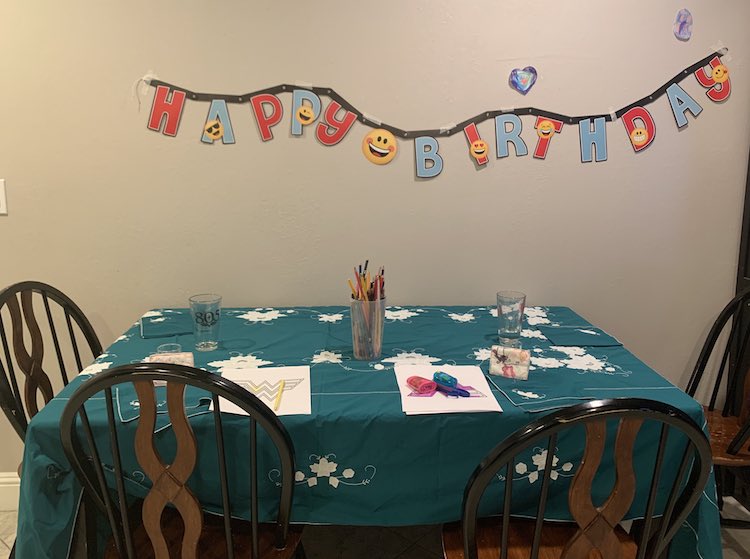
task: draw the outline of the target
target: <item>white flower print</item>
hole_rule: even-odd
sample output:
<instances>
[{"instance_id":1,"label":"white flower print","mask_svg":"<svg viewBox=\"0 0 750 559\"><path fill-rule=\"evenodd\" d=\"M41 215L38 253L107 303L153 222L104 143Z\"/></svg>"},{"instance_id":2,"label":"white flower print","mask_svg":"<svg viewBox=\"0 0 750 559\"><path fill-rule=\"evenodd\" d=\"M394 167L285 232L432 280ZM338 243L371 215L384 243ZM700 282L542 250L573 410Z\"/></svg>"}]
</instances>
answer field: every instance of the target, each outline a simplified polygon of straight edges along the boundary
<instances>
[{"instance_id":1,"label":"white flower print","mask_svg":"<svg viewBox=\"0 0 750 559\"><path fill-rule=\"evenodd\" d=\"M311 361L313 364L322 363L342 363L342 354L330 351L320 351L313 356Z\"/></svg>"},{"instance_id":2,"label":"white flower print","mask_svg":"<svg viewBox=\"0 0 750 559\"><path fill-rule=\"evenodd\" d=\"M550 324L551 323L547 316L546 311L541 307L527 307L524 312L526 319L527 324L531 325Z\"/></svg>"},{"instance_id":3,"label":"white flower print","mask_svg":"<svg viewBox=\"0 0 750 559\"><path fill-rule=\"evenodd\" d=\"M550 349L566 354L569 358L562 360L568 368L587 371L600 371L605 368L606 363L587 353L586 349L581 347L573 347L551 346Z\"/></svg>"},{"instance_id":4,"label":"white flower print","mask_svg":"<svg viewBox=\"0 0 750 559\"><path fill-rule=\"evenodd\" d=\"M490 359L491 355L491 348L482 348L474 351L474 356L476 360L481 361Z\"/></svg>"},{"instance_id":5,"label":"white flower print","mask_svg":"<svg viewBox=\"0 0 750 559\"><path fill-rule=\"evenodd\" d=\"M154 318L149 321L152 323L158 323L166 321L166 317L160 317L158 318Z\"/></svg>"},{"instance_id":6,"label":"white flower print","mask_svg":"<svg viewBox=\"0 0 750 559\"><path fill-rule=\"evenodd\" d=\"M546 449L532 456L532 460L533 464L537 467L537 470L543 470L545 466L547 458L548 452ZM559 458L553 454L552 467L556 467L557 463L559 462Z\"/></svg>"},{"instance_id":7,"label":"white flower print","mask_svg":"<svg viewBox=\"0 0 750 559\"><path fill-rule=\"evenodd\" d=\"M585 329L578 329L579 332L587 334L599 336L600 334L597 332L593 330Z\"/></svg>"},{"instance_id":8,"label":"white flower print","mask_svg":"<svg viewBox=\"0 0 750 559\"><path fill-rule=\"evenodd\" d=\"M103 371L109 368L114 362L99 362L97 363L93 363L82 370L79 374L82 375L94 375Z\"/></svg>"},{"instance_id":9,"label":"white flower print","mask_svg":"<svg viewBox=\"0 0 750 559\"><path fill-rule=\"evenodd\" d=\"M226 360L213 361L208 363L209 366L217 368L221 372L225 369L251 369L272 364L272 361L267 361L250 354L246 355L239 355L233 356Z\"/></svg>"},{"instance_id":10,"label":"white flower print","mask_svg":"<svg viewBox=\"0 0 750 559\"><path fill-rule=\"evenodd\" d=\"M531 356L531 364L537 367L545 369L560 368L564 366L564 364L561 360L553 358L537 357Z\"/></svg>"},{"instance_id":11,"label":"white flower print","mask_svg":"<svg viewBox=\"0 0 750 559\"><path fill-rule=\"evenodd\" d=\"M385 363L402 364L418 364L429 365L441 361L441 359L422 354L415 351L411 352L405 352L405 351L397 354L396 356L381 360Z\"/></svg>"},{"instance_id":12,"label":"white flower print","mask_svg":"<svg viewBox=\"0 0 750 559\"><path fill-rule=\"evenodd\" d=\"M385 310L385 320L403 321L416 316L424 310L420 309L403 309L399 307L390 307Z\"/></svg>"},{"instance_id":13,"label":"white flower print","mask_svg":"<svg viewBox=\"0 0 750 559\"><path fill-rule=\"evenodd\" d=\"M526 399L537 399L543 397L533 392L527 391L522 391L517 389L513 389L513 393L514 392Z\"/></svg>"},{"instance_id":14,"label":"white flower print","mask_svg":"<svg viewBox=\"0 0 750 559\"><path fill-rule=\"evenodd\" d=\"M337 323L343 319L343 314L339 313L334 314L319 314L317 318L319 322L330 323Z\"/></svg>"},{"instance_id":15,"label":"white flower print","mask_svg":"<svg viewBox=\"0 0 750 559\"><path fill-rule=\"evenodd\" d=\"M459 313L449 313L448 316L456 322L469 322L474 320L475 316L471 313L457 314Z\"/></svg>"},{"instance_id":16,"label":"white flower print","mask_svg":"<svg viewBox=\"0 0 750 559\"><path fill-rule=\"evenodd\" d=\"M548 339L543 335L541 331L537 330L529 329L523 329L521 332L521 336L525 338L534 338L544 340Z\"/></svg>"},{"instance_id":17,"label":"white flower print","mask_svg":"<svg viewBox=\"0 0 750 559\"><path fill-rule=\"evenodd\" d=\"M310 457L311 463L309 468L312 473L309 477L301 470L296 471L294 477L296 484L301 485L305 484L311 488L318 485L318 478L328 478L328 486L335 488L342 486L366 486L370 484L376 473L376 469L374 465L368 464L363 468L364 474L361 474L361 479L355 480L356 473L354 469L349 467L345 468L339 475L336 475L339 465L335 460L336 454L328 454L324 456L312 455ZM280 478L282 473L277 469L273 469L268 472L268 479L278 487L281 486Z\"/></svg>"},{"instance_id":18,"label":"white flower print","mask_svg":"<svg viewBox=\"0 0 750 559\"><path fill-rule=\"evenodd\" d=\"M256 309L237 316L241 318L253 323L266 323L277 319L284 316L280 311L272 309Z\"/></svg>"},{"instance_id":19,"label":"white flower print","mask_svg":"<svg viewBox=\"0 0 750 559\"><path fill-rule=\"evenodd\" d=\"M331 473L335 472L338 467L337 463L330 461L325 457L321 457L317 463L310 465L310 470L317 475L315 477L330 477Z\"/></svg>"},{"instance_id":20,"label":"white flower print","mask_svg":"<svg viewBox=\"0 0 750 559\"><path fill-rule=\"evenodd\" d=\"M152 310L147 312L142 315L142 318L148 318L161 317L163 316L163 312L158 310Z\"/></svg>"},{"instance_id":21,"label":"white flower print","mask_svg":"<svg viewBox=\"0 0 750 559\"><path fill-rule=\"evenodd\" d=\"M534 448L535 453L531 458L532 465L537 468L530 471L529 465L523 462L516 462L514 480L528 479L529 484L533 484L540 479L540 474L544 473L548 453L547 449ZM570 477L575 474L571 472L574 465L570 462L566 462L558 469L559 457L553 454L552 465L550 471L550 480L555 481L562 477ZM501 481L505 481L505 477L499 473L495 475Z\"/></svg>"}]
</instances>

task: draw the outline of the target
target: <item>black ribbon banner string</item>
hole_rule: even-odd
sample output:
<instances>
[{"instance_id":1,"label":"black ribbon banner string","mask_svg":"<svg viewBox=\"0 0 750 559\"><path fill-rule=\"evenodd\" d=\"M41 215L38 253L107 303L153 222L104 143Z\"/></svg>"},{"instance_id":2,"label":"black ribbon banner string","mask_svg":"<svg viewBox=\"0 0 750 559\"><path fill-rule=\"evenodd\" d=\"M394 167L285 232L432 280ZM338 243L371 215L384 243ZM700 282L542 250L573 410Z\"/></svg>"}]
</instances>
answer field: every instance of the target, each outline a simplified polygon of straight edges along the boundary
<instances>
[{"instance_id":1,"label":"black ribbon banner string","mask_svg":"<svg viewBox=\"0 0 750 559\"><path fill-rule=\"evenodd\" d=\"M422 136L447 137L462 132L467 125L480 123L504 114L514 114L518 116L533 115L560 121L569 124L578 124L581 120L603 118L608 122L618 119L629 110L635 107L644 107L664 95L669 86L680 82L697 70L709 64L710 60L716 56L721 57L727 55L728 49L721 48L681 71L670 80L649 95L613 113L573 117L532 107L489 111L481 113L450 128L427 130L407 131L388 124L378 122L368 118L333 89L325 87L308 87L288 84L284 84L240 95L199 93L156 79L151 79L148 84L154 87L165 86L172 90L183 91L188 99L199 101L223 100L228 103L240 104L249 102L252 97L261 94L275 94L297 90L311 91L319 96L325 96L339 103L343 108L356 115L359 122L372 128L381 128L389 131L398 137L410 139Z\"/></svg>"}]
</instances>

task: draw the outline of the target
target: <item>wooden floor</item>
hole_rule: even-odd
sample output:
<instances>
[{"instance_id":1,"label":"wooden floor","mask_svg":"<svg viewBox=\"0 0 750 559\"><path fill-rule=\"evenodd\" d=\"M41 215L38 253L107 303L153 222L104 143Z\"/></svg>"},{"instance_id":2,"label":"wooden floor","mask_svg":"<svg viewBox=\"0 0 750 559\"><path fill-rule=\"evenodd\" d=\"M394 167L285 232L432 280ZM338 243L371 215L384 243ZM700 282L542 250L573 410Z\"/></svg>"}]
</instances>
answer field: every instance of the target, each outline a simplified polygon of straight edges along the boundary
<instances>
[{"instance_id":1,"label":"wooden floor","mask_svg":"<svg viewBox=\"0 0 750 559\"><path fill-rule=\"evenodd\" d=\"M442 559L441 535L439 526L423 526L394 528L335 526L309 526L305 528L303 540L308 559L353 559L377 557L381 559ZM722 535L724 559L750 559L750 530L724 529ZM17 516L15 511L0 512L0 559L7 559L15 538ZM726 505L726 512L740 518L747 514L729 501Z\"/></svg>"}]
</instances>

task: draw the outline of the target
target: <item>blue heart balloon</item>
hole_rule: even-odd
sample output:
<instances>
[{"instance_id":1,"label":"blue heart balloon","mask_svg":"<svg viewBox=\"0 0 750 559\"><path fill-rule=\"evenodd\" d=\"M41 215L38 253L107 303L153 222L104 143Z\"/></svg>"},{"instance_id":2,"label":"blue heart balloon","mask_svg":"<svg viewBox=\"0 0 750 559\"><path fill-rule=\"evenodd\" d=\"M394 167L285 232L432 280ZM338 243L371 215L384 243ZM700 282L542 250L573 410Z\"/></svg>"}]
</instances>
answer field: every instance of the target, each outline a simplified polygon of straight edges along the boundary
<instances>
[{"instance_id":1,"label":"blue heart balloon","mask_svg":"<svg viewBox=\"0 0 750 559\"><path fill-rule=\"evenodd\" d=\"M522 69L513 69L510 74L509 79L509 85L518 92L524 95L532 88L537 78L537 70L532 66L528 66Z\"/></svg>"}]
</instances>

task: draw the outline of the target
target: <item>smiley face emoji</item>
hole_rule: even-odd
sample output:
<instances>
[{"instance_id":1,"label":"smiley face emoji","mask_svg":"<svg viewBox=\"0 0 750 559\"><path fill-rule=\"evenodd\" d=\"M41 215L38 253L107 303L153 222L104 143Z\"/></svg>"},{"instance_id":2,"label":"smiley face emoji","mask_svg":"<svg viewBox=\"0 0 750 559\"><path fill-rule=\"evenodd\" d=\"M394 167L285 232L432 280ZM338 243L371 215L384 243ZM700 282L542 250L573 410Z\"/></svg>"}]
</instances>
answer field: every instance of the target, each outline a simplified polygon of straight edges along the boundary
<instances>
[{"instance_id":1,"label":"smiley face emoji","mask_svg":"<svg viewBox=\"0 0 750 559\"><path fill-rule=\"evenodd\" d=\"M722 64L720 64L713 68L712 73L713 80L717 83L724 83L728 78L729 71L727 67Z\"/></svg>"},{"instance_id":2,"label":"smiley face emoji","mask_svg":"<svg viewBox=\"0 0 750 559\"><path fill-rule=\"evenodd\" d=\"M382 165L386 164L393 160L397 153L398 149L395 137L392 133L384 129L375 129L369 133L363 138L362 147L362 151L367 160L375 164Z\"/></svg>"},{"instance_id":3,"label":"smiley face emoji","mask_svg":"<svg viewBox=\"0 0 750 559\"><path fill-rule=\"evenodd\" d=\"M630 134L630 138L633 145L636 148L644 146L649 140L649 134L645 128L637 127L639 128L634 128Z\"/></svg>"},{"instance_id":4,"label":"smiley face emoji","mask_svg":"<svg viewBox=\"0 0 750 559\"><path fill-rule=\"evenodd\" d=\"M298 122L304 126L308 125L314 122L315 116L312 107L304 104L297 109L295 116Z\"/></svg>"},{"instance_id":5,"label":"smiley face emoji","mask_svg":"<svg viewBox=\"0 0 750 559\"><path fill-rule=\"evenodd\" d=\"M204 128L204 132L213 142L222 138L224 134L224 130L223 125L220 120L217 119L207 122Z\"/></svg>"},{"instance_id":6,"label":"smiley face emoji","mask_svg":"<svg viewBox=\"0 0 750 559\"><path fill-rule=\"evenodd\" d=\"M537 133L540 138L547 138L551 137L555 130L554 125L551 121L547 120L542 120L539 124L537 128Z\"/></svg>"},{"instance_id":7,"label":"smiley face emoji","mask_svg":"<svg viewBox=\"0 0 750 559\"><path fill-rule=\"evenodd\" d=\"M475 141L471 143L470 148L470 155L477 160L479 160L487 156L488 146L486 142L480 139Z\"/></svg>"}]
</instances>

